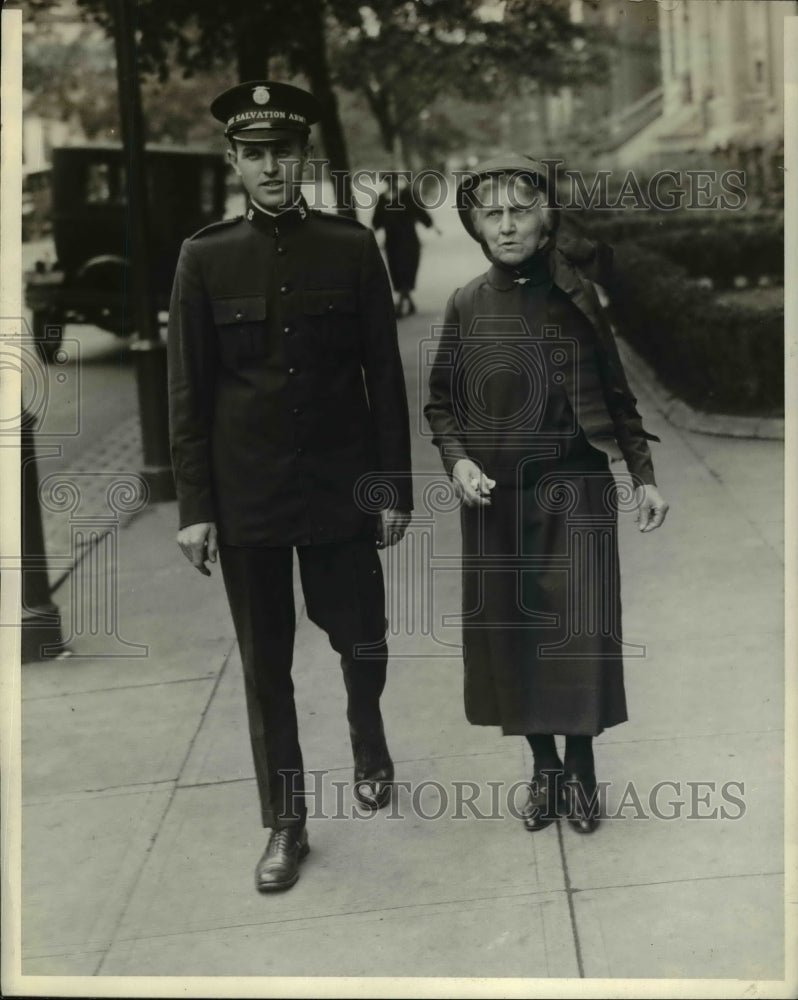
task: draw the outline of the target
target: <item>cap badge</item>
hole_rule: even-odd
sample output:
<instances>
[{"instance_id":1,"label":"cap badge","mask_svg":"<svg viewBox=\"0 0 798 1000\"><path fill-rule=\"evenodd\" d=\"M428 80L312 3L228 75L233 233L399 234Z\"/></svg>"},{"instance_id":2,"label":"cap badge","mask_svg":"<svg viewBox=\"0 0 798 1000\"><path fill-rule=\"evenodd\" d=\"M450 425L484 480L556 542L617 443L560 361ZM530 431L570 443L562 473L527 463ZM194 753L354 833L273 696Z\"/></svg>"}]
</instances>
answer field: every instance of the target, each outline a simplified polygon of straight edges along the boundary
<instances>
[{"instance_id":1,"label":"cap badge","mask_svg":"<svg viewBox=\"0 0 798 1000\"><path fill-rule=\"evenodd\" d=\"M264 105L268 103L270 99L270 96L268 88L264 86L258 86L253 89L252 97L254 102L259 105Z\"/></svg>"}]
</instances>

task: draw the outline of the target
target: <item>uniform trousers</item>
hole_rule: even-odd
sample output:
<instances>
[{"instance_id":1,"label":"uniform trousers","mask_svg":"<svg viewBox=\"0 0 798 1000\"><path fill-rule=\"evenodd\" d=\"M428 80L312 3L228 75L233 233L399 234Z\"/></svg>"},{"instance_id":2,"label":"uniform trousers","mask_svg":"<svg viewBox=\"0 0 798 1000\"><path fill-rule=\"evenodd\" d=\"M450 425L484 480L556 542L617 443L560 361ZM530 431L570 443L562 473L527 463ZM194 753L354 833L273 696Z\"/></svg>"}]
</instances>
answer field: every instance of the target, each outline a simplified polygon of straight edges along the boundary
<instances>
[{"instance_id":1,"label":"uniform trousers","mask_svg":"<svg viewBox=\"0 0 798 1000\"><path fill-rule=\"evenodd\" d=\"M249 727L263 826L277 829L304 825L307 813L304 792L303 767L291 673L296 621L293 585L293 546L245 547L221 545L220 554L221 567L243 663ZM309 619L325 631L334 650L339 654L348 698L347 716L353 738L380 740L382 733L379 702L385 683L387 660L385 601L382 569L373 535L332 543L296 547L303 593Z\"/></svg>"}]
</instances>

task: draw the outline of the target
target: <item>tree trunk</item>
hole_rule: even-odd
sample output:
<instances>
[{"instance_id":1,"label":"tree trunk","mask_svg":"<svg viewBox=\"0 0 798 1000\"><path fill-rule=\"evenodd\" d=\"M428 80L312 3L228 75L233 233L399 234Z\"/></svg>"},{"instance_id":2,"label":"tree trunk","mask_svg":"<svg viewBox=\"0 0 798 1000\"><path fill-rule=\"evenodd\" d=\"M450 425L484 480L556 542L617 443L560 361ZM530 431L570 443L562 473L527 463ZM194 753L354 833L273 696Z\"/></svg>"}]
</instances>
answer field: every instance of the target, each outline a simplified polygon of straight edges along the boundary
<instances>
[{"instance_id":1,"label":"tree trunk","mask_svg":"<svg viewBox=\"0 0 798 1000\"><path fill-rule=\"evenodd\" d=\"M268 37L267 25L258 21L253 22L250 18L241 18L237 25L235 43L238 79L242 82L268 78L270 54L268 48L262 40Z\"/></svg>"},{"instance_id":2,"label":"tree trunk","mask_svg":"<svg viewBox=\"0 0 798 1000\"><path fill-rule=\"evenodd\" d=\"M352 218L356 217L352 188L347 146L339 115L337 99L332 85L327 57L323 6L320 0L313 0L308 5L306 15L307 34L302 59L302 68L308 78L311 88L321 107L321 115L319 126L335 189L336 203L340 214Z\"/></svg>"}]
</instances>

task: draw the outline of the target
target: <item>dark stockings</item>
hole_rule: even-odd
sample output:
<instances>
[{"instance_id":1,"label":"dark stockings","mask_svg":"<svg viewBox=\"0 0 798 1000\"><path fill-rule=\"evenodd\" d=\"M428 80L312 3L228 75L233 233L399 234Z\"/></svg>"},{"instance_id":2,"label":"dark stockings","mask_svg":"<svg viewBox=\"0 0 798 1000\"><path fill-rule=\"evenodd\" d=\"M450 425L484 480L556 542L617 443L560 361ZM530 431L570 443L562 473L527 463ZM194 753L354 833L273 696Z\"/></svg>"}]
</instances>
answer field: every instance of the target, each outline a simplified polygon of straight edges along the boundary
<instances>
[{"instance_id":1,"label":"dark stockings","mask_svg":"<svg viewBox=\"0 0 798 1000\"><path fill-rule=\"evenodd\" d=\"M589 775L594 772L594 762L591 736L579 735L567 735L565 742L565 754L564 769L568 774ZM563 766L558 754L553 734L527 734L527 740L533 753L535 773L547 770L562 770Z\"/></svg>"}]
</instances>

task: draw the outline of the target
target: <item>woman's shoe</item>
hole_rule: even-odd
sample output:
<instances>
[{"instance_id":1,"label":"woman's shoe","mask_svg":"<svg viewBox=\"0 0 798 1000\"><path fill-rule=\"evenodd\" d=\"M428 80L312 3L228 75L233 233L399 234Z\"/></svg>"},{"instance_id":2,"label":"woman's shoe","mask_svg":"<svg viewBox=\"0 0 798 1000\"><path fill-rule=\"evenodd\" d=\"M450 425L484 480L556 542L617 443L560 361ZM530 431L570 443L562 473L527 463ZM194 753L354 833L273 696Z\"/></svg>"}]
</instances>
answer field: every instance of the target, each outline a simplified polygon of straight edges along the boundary
<instances>
[{"instance_id":1,"label":"woman's shoe","mask_svg":"<svg viewBox=\"0 0 798 1000\"><path fill-rule=\"evenodd\" d=\"M590 834L598 827L600 820L599 800L598 789L595 774L581 776L572 772L563 782L563 791L566 814L568 821L575 830L582 834Z\"/></svg>"},{"instance_id":2,"label":"woman's shoe","mask_svg":"<svg viewBox=\"0 0 798 1000\"><path fill-rule=\"evenodd\" d=\"M561 785L563 774L562 770L544 770L534 774L530 786L529 796L521 814L525 829L530 832L536 832L548 826L559 818L562 811Z\"/></svg>"}]
</instances>

